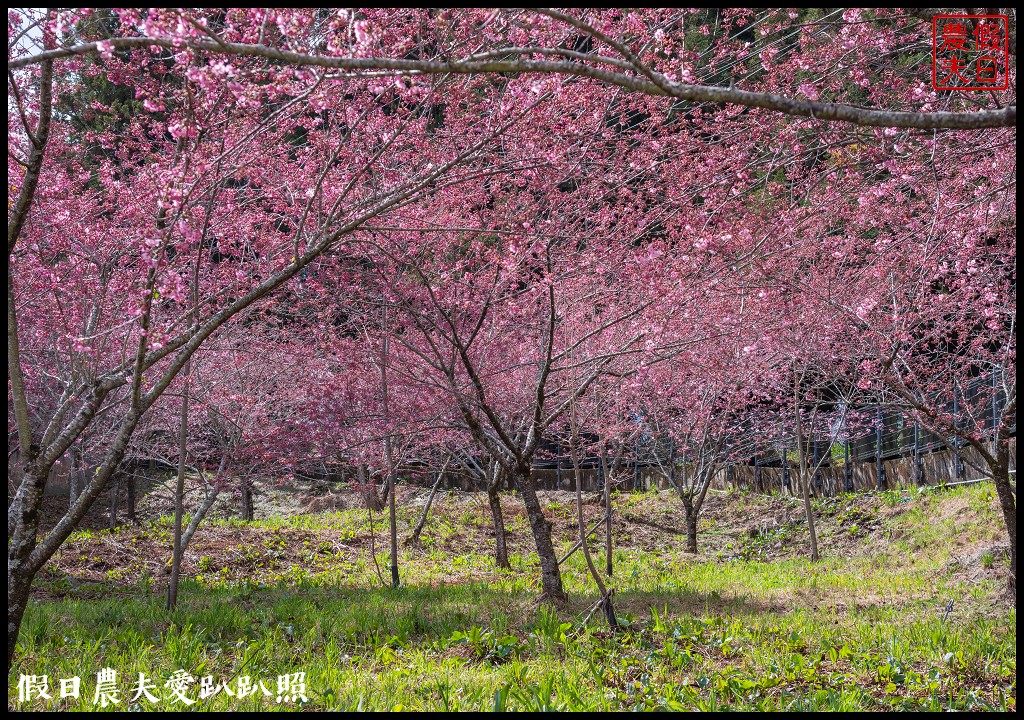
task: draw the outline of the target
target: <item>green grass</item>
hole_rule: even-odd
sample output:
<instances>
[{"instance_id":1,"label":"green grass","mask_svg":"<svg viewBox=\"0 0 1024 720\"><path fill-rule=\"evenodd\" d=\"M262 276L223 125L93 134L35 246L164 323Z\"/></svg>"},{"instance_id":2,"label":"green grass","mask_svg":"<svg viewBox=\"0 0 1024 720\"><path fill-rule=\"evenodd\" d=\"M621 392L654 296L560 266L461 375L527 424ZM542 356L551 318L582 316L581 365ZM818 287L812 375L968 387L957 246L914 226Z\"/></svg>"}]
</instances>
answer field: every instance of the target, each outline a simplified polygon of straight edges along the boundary
<instances>
[{"instance_id":1,"label":"green grass","mask_svg":"<svg viewBox=\"0 0 1024 720\"><path fill-rule=\"evenodd\" d=\"M128 573L99 583L83 582L77 567L90 567L106 532L77 537L41 585L51 598L33 601L23 623L16 671L9 676L9 704L18 709L92 709L96 672L106 666L118 671L122 710L141 671L151 678L161 696L172 673L182 668L196 678L211 676L235 689L241 675L263 680L269 690L241 699L219 693L192 706L204 710L293 709L308 703L276 702L278 675L304 672L309 708L339 710L629 710L633 709L868 710L1016 709L1016 609L1000 597L1001 581L985 555L972 576L953 561L968 548L1000 538L991 490L968 487L941 494L846 498L819 502L823 560L812 565L800 553L804 528L797 521L752 537L734 522L732 502L756 516L781 503L752 496L725 498L707 519L719 533L702 536L700 558L681 552L681 536L628 536L615 553L615 605L626 630L613 637L598 613L581 623L596 597L579 552L567 562L563 577L573 602L560 612L536 603L537 572L523 515L507 512L514 536L511 571L498 571L490 558L485 501L443 502L424 533L424 547L402 549L403 588L381 588L366 546L366 511L268 519L249 525L225 520L207 531L238 534L236 545L197 545L178 609L169 615L153 577ZM18 674L48 675L52 695L61 678L82 677L82 698L18 703ZM666 493L618 497L619 507L672 525L679 503ZM242 563L248 550L252 568L221 572L227 558ZM399 523L407 533L419 509L404 508ZM873 526L852 539L848 527L865 519ZM159 523L140 532L138 544L165 528ZM565 525L556 525L563 550L572 543ZM384 549L384 528L377 515L377 550ZM166 701L140 709L177 708ZM561 505L551 507L551 518L565 514ZM388 573L385 552L377 560Z\"/></svg>"}]
</instances>

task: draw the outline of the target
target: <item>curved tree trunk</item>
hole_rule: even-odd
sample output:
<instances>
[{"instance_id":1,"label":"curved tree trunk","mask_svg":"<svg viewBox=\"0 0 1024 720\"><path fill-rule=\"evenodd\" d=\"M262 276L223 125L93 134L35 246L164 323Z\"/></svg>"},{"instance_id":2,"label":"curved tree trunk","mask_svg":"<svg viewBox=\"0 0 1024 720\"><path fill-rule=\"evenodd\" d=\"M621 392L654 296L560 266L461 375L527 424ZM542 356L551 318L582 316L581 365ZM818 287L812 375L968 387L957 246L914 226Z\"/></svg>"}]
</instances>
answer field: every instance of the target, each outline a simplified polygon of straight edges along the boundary
<instances>
[{"instance_id":1,"label":"curved tree trunk","mask_svg":"<svg viewBox=\"0 0 1024 720\"><path fill-rule=\"evenodd\" d=\"M193 536L219 496L223 486L222 482L228 465L227 451L222 451L218 469L213 483L207 481L205 476L200 470L200 475L207 483L207 493L203 502L193 515L188 526L184 531L181 539L182 553L186 550ZM250 506L248 519L252 520L251 497L251 492L249 496ZM248 484L247 479L243 483Z\"/></svg>"},{"instance_id":2,"label":"curved tree trunk","mask_svg":"<svg viewBox=\"0 0 1024 720\"><path fill-rule=\"evenodd\" d=\"M586 526L582 506L582 473L578 462L577 432L574 420L570 444L570 453L572 458L575 481L575 488L579 542L588 568L598 587L601 597L600 603L610 628L616 632L619 628L614 612L610 591L605 586L594 564L587 542ZM607 477L605 485L607 489Z\"/></svg>"},{"instance_id":3,"label":"curved tree trunk","mask_svg":"<svg viewBox=\"0 0 1024 720\"><path fill-rule=\"evenodd\" d=\"M544 596L553 602L560 605L568 601L563 586L557 558L551 539L551 525L545 516L537 495L535 481L532 479L529 466L516 468L515 480L523 500L534 538L541 567L542 592Z\"/></svg>"},{"instance_id":4,"label":"curved tree trunk","mask_svg":"<svg viewBox=\"0 0 1024 720\"><path fill-rule=\"evenodd\" d=\"M42 492L46 478L38 473L26 474L13 503L19 504L12 541L8 545L8 652L7 667L9 672L13 662L22 619L26 609L32 583L36 573L29 565L29 558L36 545L36 533L39 519L38 512L42 497Z\"/></svg>"},{"instance_id":5,"label":"curved tree trunk","mask_svg":"<svg viewBox=\"0 0 1024 720\"><path fill-rule=\"evenodd\" d=\"M199 525L206 516L219 495L220 490L212 485L208 490L203 502L193 515L187 527L183 532L181 539L181 552L184 553Z\"/></svg>"},{"instance_id":6,"label":"curved tree trunk","mask_svg":"<svg viewBox=\"0 0 1024 720\"><path fill-rule=\"evenodd\" d=\"M8 672L12 666L21 624L35 576L73 530L104 489L124 457L130 439L141 417L141 412L131 408L126 416L116 438L89 483L82 491L75 505L50 533L40 541L37 536L43 489L52 463L41 468L31 462L9 512L8 582Z\"/></svg>"}]
</instances>

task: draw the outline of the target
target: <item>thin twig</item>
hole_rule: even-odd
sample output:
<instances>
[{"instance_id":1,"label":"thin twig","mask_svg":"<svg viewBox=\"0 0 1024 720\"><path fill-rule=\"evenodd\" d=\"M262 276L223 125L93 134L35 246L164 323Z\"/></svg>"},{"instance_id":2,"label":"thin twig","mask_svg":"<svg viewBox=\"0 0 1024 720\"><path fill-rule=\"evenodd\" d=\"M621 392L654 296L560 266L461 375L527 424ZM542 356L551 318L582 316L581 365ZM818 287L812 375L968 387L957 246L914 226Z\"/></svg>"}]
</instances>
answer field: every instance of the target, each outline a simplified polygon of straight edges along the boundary
<instances>
[{"instance_id":1,"label":"thin twig","mask_svg":"<svg viewBox=\"0 0 1024 720\"><path fill-rule=\"evenodd\" d=\"M386 586L381 569L376 557L375 546L375 534L372 517L372 509L368 506L367 508L369 520L370 532L371 558L372 557L376 570L382 586Z\"/></svg>"},{"instance_id":2,"label":"thin twig","mask_svg":"<svg viewBox=\"0 0 1024 720\"><path fill-rule=\"evenodd\" d=\"M606 598L603 595L589 610L585 618L579 624L579 628L581 629L585 627L590 618L597 609L603 604Z\"/></svg>"},{"instance_id":3,"label":"thin twig","mask_svg":"<svg viewBox=\"0 0 1024 720\"><path fill-rule=\"evenodd\" d=\"M581 547L582 541L578 540L573 547L569 550L567 554L558 561L559 566L563 563ZM609 518L607 512L603 517L596 521L589 531L585 535L589 538L603 522Z\"/></svg>"}]
</instances>

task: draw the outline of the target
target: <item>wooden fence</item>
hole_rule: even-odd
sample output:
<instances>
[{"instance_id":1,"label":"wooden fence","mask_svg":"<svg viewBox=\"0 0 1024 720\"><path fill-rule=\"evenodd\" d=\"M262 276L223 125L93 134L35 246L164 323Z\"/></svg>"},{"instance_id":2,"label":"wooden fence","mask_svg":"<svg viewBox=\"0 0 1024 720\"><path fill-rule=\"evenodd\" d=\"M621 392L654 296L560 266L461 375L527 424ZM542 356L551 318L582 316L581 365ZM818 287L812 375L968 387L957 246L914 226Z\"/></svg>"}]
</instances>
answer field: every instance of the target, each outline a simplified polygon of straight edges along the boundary
<instances>
[{"instance_id":1,"label":"wooden fence","mask_svg":"<svg viewBox=\"0 0 1024 720\"><path fill-rule=\"evenodd\" d=\"M916 487L914 459L909 456L883 461L884 482L879 484L877 462L850 462L851 470L848 484L844 465L822 467L812 481L811 495L819 497L829 497L847 491ZM796 467L791 465L787 478L782 467L757 467L750 465L729 465L718 468L710 486L717 489L742 489L765 493L797 494ZM988 476L985 464L974 448L964 448L960 453L964 472L957 474L954 452L950 450L938 450L920 456L924 485L940 485L965 480L974 480ZM671 489L668 480L659 468L650 466L626 466L616 475L615 484L617 490ZM563 468L560 473L557 469L535 469L532 474L541 490L575 490L575 472L570 468ZM581 469L582 490L592 492L602 489L602 479L597 468ZM450 488L473 490L472 481L465 476L452 473L445 484ZM1016 439L1010 438L1010 469L1015 473Z\"/></svg>"}]
</instances>

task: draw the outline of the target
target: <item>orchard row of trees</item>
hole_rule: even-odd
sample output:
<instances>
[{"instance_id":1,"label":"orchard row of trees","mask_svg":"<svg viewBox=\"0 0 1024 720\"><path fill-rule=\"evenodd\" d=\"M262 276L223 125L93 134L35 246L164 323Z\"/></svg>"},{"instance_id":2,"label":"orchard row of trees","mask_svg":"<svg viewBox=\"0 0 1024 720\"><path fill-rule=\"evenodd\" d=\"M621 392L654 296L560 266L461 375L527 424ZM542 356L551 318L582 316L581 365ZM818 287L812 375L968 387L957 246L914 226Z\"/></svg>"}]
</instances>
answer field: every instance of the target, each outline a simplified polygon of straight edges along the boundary
<instances>
[{"instance_id":1,"label":"orchard row of trees","mask_svg":"<svg viewBox=\"0 0 1024 720\"><path fill-rule=\"evenodd\" d=\"M927 86L931 25L904 11L597 10L247 10L14 11L9 16L8 446L18 465L9 494L9 666L34 578L130 457L163 458L179 466L175 567L195 525L182 529L181 488L188 468L201 470L209 485L206 507L226 487L257 474L281 475L313 457L340 461L382 480L393 518L395 469L412 461L473 467L486 484L500 523L499 488L510 481L523 497L537 551L544 594L557 602L565 597L551 535L530 469L547 443L560 443L575 461L598 452L608 472L641 432L672 445L668 471L694 524L713 468L729 453L722 439L750 427L797 436L805 505L814 438L834 441L872 405L894 407L932 433L976 448L995 483L1011 542L1010 589L1015 583L1015 499L1009 477L1009 433L1015 425L1015 92L939 94ZM87 471L65 516L45 534L38 531L43 489L54 462L69 454ZM999 371L999 408L963 393L973 379ZM392 532L392 578L397 583L397 539Z\"/></svg>"}]
</instances>

